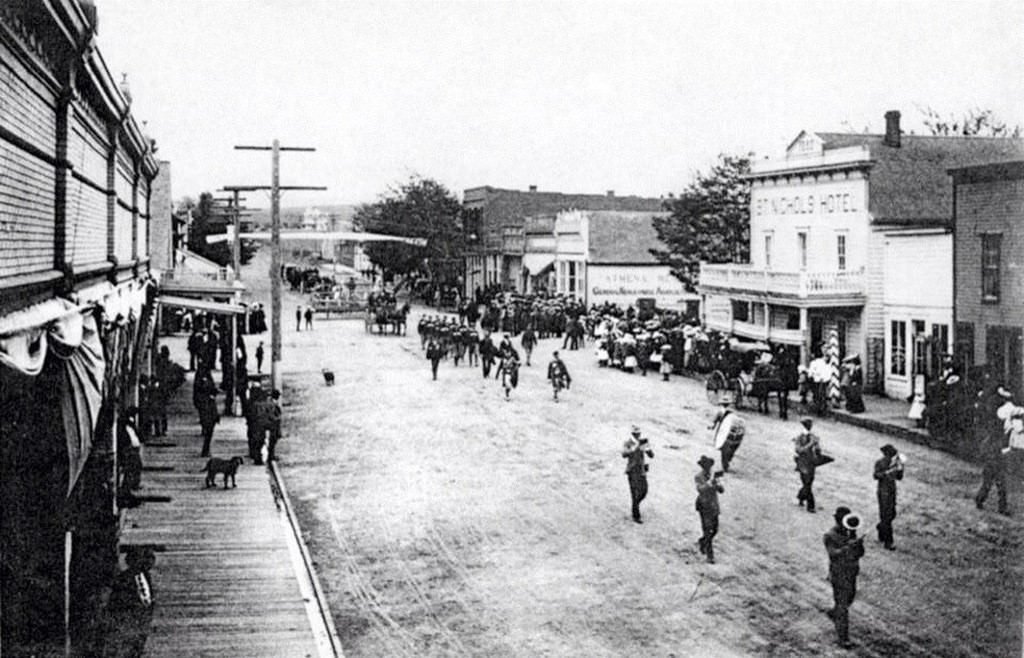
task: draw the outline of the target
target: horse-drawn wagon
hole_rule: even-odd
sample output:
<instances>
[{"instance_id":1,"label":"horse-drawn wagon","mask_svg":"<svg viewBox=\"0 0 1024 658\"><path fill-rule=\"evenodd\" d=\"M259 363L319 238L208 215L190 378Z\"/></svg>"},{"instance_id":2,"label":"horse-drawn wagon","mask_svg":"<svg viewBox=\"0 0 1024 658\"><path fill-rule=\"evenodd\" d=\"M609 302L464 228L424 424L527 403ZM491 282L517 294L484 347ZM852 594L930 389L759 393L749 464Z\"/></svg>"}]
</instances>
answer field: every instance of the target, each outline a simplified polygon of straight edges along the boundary
<instances>
[{"instance_id":1,"label":"horse-drawn wagon","mask_svg":"<svg viewBox=\"0 0 1024 658\"><path fill-rule=\"evenodd\" d=\"M780 417L785 418L788 414L788 392L796 388L797 378L795 364L789 364L784 349L773 351L769 345L761 341L747 342L731 339L722 344L718 353L716 366L707 377L706 386L708 400L715 405L729 400L738 407L743 406L745 399L756 398L758 411L768 414L770 394L776 393L780 411Z\"/></svg>"}]
</instances>

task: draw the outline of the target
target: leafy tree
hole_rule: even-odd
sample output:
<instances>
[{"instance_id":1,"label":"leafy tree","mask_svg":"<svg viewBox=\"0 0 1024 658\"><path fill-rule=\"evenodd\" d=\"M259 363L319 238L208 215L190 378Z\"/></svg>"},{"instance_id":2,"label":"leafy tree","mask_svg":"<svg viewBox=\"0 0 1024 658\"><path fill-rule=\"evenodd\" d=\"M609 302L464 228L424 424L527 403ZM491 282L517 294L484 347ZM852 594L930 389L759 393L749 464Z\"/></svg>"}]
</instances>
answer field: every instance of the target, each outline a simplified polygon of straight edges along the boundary
<instances>
[{"instance_id":1,"label":"leafy tree","mask_svg":"<svg viewBox=\"0 0 1024 658\"><path fill-rule=\"evenodd\" d=\"M671 213L668 217L654 219L653 224L659 239L668 249L651 251L661 262L671 265L673 274L682 281L688 290L694 291L699 277L699 262L704 261L715 263L728 262L745 262L749 259L750 199L750 184L743 177L750 169L750 160L746 157L720 155L716 164L706 173L696 173L694 181L676 198L667 200L664 207Z\"/></svg>"},{"instance_id":2,"label":"leafy tree","mask_svg":"<svg viewBox=\"0 0 1024 658\"><path fill-rule=\"evenodd\" d=\"M434 282L440 284L456 283L461 275L461 261L464 245L464 239L462 207L457 198L441 184L433 180L414 177L397 189L390 189L376 203L361 205L353 219L353 226L367 232L426 239L427 243L425 247L395 242L368 243L365 247L367 255L374 264L382 269L386 279L425 270Z\"/></svg>"},{"instance_id":3,"label":"leafy tree","mask_svg":"<svg viewBox=\"0 0 1024 658\"><path fill-rule=\"evenodd\" d=\"M215 208L212 194L204 191L196 202L187 196L179 205L179 212L187 212L191 209L192 217L188 235L188 249L193 252L214 262L223 267L231 265L233 260L231 242L225 241L209 243L206 236L220 235L232 230L230 220L225 214L225 209ZM240 260L243 265L250 261L257 248L254 243L243 240L240 253Z\"/></svg>"},{"instance_id":4,"label":"leafy tree","mask_svg":"<svg viewBox=\"0 0 1024 658\"><path fill-rule=\"evenodd\" d=\"M918 106L919 112L924 116L923 122L932 135L954 136L959 135L968 136L1006 137L1020 138L1023 130L1020 125L1011 126L997 117L992 110L976 108L964 112L959 118L951 113L948 118L944 118L935 110L929 106L922 107Z\"/></svg>"}]
</instances>

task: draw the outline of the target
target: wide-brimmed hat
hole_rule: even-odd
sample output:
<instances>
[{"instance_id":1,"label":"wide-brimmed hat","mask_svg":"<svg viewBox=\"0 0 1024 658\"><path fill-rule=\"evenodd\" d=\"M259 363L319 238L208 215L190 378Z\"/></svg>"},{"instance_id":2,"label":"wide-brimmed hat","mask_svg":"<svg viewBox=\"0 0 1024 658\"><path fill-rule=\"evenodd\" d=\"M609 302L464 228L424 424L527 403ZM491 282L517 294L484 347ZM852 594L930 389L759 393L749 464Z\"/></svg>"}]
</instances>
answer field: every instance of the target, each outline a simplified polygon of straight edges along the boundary
<instances>
[{"instance_id":1,"label":"wide-brimmed hat","mask_svg":"<svg viewBox=\"0 0 1024 658\"><path fill-rule=\"evenodd\" d=\"M640 434L641 432L640 428L636 425L632 425L631 428L631 433L634 434Z\"/></svg>"},{"instance_id":2,"label":"wide-brimmed hat","mask_svg":"<svg viewBox=\"0 0 1024 658\"><path fill-rule=\"evenodd\" d=\"M841 523L843 518L851 513L851 509L845 506L840 506L836 508L834 513L834 517L837 523Z\"/></svg>"},{"instance_id":3,"label":"wide-brimmed hat","mask_svg":"<svg viewBox=\"0 0 1024 658\"><path fill-rule=\"evenodd\" d=\"M806 428L809 429L813 426L813 418L805 416L801 418L799 422Z\"/></svg>"},{"instance_id":4,"label":"wide-brimmed hat","mask_svg":"<svg viewBox=\"0 0 1024 658\"><path fill-rule=\"evenodd\" d=\"M701 468L708 468L714 465L715 461L714 459L705 455L702 455L697 463Z\"/></svg>"},{"instance_id":5,"label":"wide-brimmed hat","mask_svg":"<svg viewBox=\"0 0 1024 658\"><path fill-rule=\"evenodd\" d=\"M883 454L888 457L891 457L899 453L897 450L892 444L884 444L880 449Z\"/></svg>"}]
</instances>

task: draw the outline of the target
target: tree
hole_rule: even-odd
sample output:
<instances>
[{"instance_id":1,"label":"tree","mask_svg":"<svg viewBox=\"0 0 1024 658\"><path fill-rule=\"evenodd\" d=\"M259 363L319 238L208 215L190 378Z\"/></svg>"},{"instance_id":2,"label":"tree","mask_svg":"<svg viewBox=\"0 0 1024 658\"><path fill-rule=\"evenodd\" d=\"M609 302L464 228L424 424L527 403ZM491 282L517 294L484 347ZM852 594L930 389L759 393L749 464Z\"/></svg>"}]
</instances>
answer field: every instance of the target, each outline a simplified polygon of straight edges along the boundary
<instances>
[{"instance_id":1,"label":"tree","mask_svg":"<svg viewBox=\"0 0 1024 658\"><path fill-rule=\"evenodd\" d=\"M226 234L231 228L232 220L225 209L215 208L212 193L202 192L197 202L186 196L179 206L179 212L187 212L191 209L192 217L188 237L188 249L194 253L210 260L223 267L231 265L233 260L231 243L227 241L207 243L207 236ZM248 264L256 250L256 246L250 242L243 240L240 252L241 265Z\"/></svg>"},{"instance_id":2,"label":"tree","mask_svg":"<svg viewBox=\"0 0 1024 658\"><path fill-rule=\"evenodd\" d=\"M688 290L694 291L699 277L699 262L706 261L714 263L729 262L745 262L749 259L750 202L750 184L742 177L751 170L749 158L721 155L708 173L696 173L694 181L677 198L666 201L665 207L671 214L667 217L655 219L653 223L659 240L668 247L664 250L650 250L660 261L671 266L673 274L682 281Z\"/></svg>"},{"instance_id":3,"label":"tree","mask_svg":"<svg viewBox=\"0 0 1024 658\"><path fill-rule=\"evenodd\" d=\"M923 123L933 135L954 136L958 135L969 136L1006 137L1017 138L1021 137L1022 129L1020 125L1012 127L997 117L992 110L976 108L964 112L959 119L951 113L948 119L944 119L938 112L929 106L922 107L918 106L919 112L924 116Z\"/></svg>"},{"instance_id":4,"label":"tree","mask_svg":"<svg viewBox=\"0 0 1024 658\"><path fill-rule=\"evenodd\" d=\"M435 181L414 176L399 188L390 190L375 203L361 205L352 221L355 227L364 231L405 237L424 238L428 241L425 247L393 242L368 243L365 248L370 261L383 270L386 279L425 270L436 284L455 284L461 275L461 262L464 245L462 207L458 200L447 188Z\"/></svg>"}]
</instances>

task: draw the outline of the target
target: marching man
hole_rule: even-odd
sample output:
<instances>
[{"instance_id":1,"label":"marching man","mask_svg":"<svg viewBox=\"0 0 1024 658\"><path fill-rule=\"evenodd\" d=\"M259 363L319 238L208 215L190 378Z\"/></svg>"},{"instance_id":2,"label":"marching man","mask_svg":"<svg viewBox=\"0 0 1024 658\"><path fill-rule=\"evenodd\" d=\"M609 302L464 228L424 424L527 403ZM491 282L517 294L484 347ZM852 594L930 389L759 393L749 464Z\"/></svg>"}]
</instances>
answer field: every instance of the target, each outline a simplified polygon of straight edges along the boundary
<instances>
[{"instance_id":1,"label":"marching man","mask_svg":"<svg viewBox=\"0 0 1024 658\"><path fill-rule=\"evenodd\" d=\"M643 523L639 506L648 493L647 472L650 466L645 463L645 457L654 458L653 450L650 449L648 439L642 438L639 427L634 425L631 430L631 436L625 443L622 450L622 456L627 459L626 473L630 489L632 518L637 523Z\"/></svg>"},{"instance_id":2,"label":"marching man","mask_svg":"<svg viewBox=\"0 0 1024 658\"><path fill-rule=\"evenodd\" d=\"M698 495L695 505L700 516L702 533L698 543L700 552L706 556L707 562L713 564L715 561L712 540L717 533L720 513L718 494L725 491L719 480L721 472L712 473L711 469L714 464L714 459L704 455L698 461L701 470L694 478Z\"/></svg>"},{"instance_id":3,"label":"marching man","mask_svg":"<svg viewBox=\"0 0 1024 658\"><path fill-rule=\"evenodd\" d=\"M745 434L745 425L743 420L734 410L730 408L731 400L727 397L720 402L721 408L717 413L709 429L711 429L715 447L721 451L722 472L728 472L730 464Z\"/></svg>"}]
</instances>

